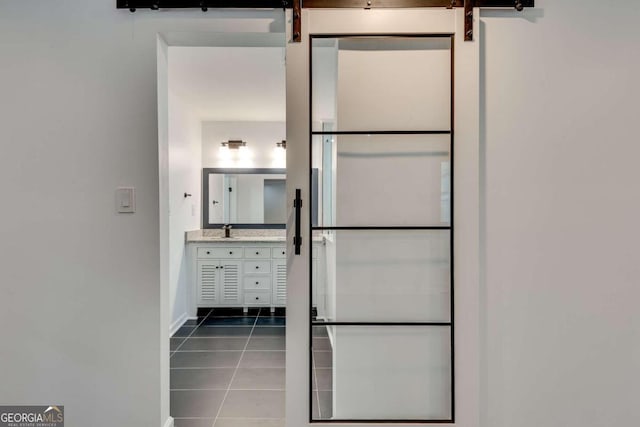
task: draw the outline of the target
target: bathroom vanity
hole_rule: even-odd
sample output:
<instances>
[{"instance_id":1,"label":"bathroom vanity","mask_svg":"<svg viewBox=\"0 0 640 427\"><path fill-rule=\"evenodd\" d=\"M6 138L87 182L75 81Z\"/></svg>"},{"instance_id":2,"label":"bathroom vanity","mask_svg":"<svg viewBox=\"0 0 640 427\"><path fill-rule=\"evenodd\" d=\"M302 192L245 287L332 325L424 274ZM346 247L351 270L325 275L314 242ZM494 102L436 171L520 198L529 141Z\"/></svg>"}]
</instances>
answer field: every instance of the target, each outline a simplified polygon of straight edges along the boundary
<instances>
[{"instance_id":1,"label":"bathroom vanity","mask_svg":"<svg viewBox=\"0 0 640 427\"><path fill-rule=\"evenodd\" d=\"M234 230L231 238L226 238L220 230L199 230L187 233L187 251L190 262L190 275L196 306L202 308L241 307L246 311L251 307L268 307L273 311L278 307L286 307L287 287L287 253L284 230ZM318 280L318 264L321 255L318 246L313 246L314 280ZM318 303L314 294L314 304Z\"/></svg>"},{"instance_id":2,"label":"bathroom vanity","mask_svg":"<svg viewBox=\"0 0 640 427\"><path fill-rule=\"evenodd\" d=\"M286 171L282 169L256 168L244 169L204 168L202 176L202 229L186 233L187 256L189 261L189 277L192 308L203 308L242 307L245 311L252 307L269 307L273 313L277 307L286 307L287 289L287 268L286 221ZM324 280L323 255L324 239L316 235L312 249L313 257L312 279L316 284ZM317 207L318 181L315 173L312 188L314 201L313 205ZM324 307L324 297L318 299L316 290L312 296L314 307ZM224 229L231 224L230 237L225 237ZM315 225L318 215L316 209L311 217Z\"/></svg>"}]
</instances>

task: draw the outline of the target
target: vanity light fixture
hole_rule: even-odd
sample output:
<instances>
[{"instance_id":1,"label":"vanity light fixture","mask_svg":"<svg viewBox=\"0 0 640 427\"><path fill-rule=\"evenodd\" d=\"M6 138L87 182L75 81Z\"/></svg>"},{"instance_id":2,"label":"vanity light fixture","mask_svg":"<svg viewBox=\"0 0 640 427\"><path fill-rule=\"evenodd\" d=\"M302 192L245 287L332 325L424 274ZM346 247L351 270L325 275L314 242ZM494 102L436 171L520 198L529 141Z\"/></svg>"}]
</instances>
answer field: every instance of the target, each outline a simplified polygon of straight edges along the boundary
<instances>
[{"instance_id":1,"label":"vanity light fixture","mask_svg":"<svg viewBox=\"0 0 640 427\"><path fill-rule=\"evenodd\" d=\"M226 147L230 149L239 149L240 147L244 147L248 144L244 141L240 140L230 140L226 142L222 142L221 145L222 147Z\"/></svg>"},{"instance_id":2,"label":"vanity light fixture","mask_svg":"<svg viewBox=\"0 0 640 427\"><path fill-rule=\"evenodd\" d=\"M279 149L280 148L286 149L286 140L282 140L281 142L276 143L276 145Z\"/></svg>"}]
</instances>

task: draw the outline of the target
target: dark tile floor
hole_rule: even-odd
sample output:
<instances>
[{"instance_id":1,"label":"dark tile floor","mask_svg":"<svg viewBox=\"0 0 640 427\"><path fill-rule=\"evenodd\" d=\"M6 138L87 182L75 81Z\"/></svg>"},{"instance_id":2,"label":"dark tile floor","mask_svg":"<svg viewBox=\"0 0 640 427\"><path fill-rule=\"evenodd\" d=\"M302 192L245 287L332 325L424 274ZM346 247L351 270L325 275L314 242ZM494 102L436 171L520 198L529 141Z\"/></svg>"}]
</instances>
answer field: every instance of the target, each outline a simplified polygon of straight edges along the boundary
<instances>
[{"instance_id":1,"label":"dark tile floor","mask_svg":"<svg viewBox=\"0 0 640 427\"><path fill-rule=\"evenodd\" d=\"M216 309L200 312L198 319L190 320L171 337L171 375L171 415L175 418L175 427L284 427L285 407L285 314L282 310L271 315L269 309L253 309L245 316L241 310ZM331 387L332 383L331 352L325 328L318 328L314 333L313 410L314 418L326 419L331 417Z\"/></svg>"},{"instance_id":2,"label":"dark tile floor","mask_svg":"<svg viewBox=\"0 0 640 427\"><path fill-rule=\"evenodd\" d=\"M313 360L312 382L313 388L312 411L312 416L314 420L326 420L332 418L332 394L333 372L332 366L333 360L331 347L326 327L319 326L313 328Z\"/></svg>"}]
</instances>

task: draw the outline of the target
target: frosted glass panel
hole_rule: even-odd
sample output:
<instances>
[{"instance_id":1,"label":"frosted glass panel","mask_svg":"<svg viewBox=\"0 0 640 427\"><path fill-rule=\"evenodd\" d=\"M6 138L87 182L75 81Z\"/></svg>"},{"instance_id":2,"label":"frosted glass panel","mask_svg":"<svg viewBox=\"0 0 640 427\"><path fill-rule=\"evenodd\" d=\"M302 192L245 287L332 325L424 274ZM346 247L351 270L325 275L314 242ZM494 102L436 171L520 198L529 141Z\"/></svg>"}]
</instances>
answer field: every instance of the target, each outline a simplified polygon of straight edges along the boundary
<instances>
[{"instance_id":1,"label":"frosted glass panel","mask_svg":"<svg viewBox=\"0 0 640 427\"><path fill-rule=\"evenodd\" d=\"M332 196L318 198L323 201L331 200L333 204L327 207L333 214L320 217L331 222L321 224L326 226L449 226L448 206L450 183L449 165L450 157L450 135L316 135L313 139L313 166L320 166L324 155L333 156L334 162L325 161L325 165L332 166L331 170L321 169L323 185L321 191Z\"/></svg>"},{"instance_id":2,"label":"frosted glass panel","mask_svg":"<svg viewBox=\"0 0 640 427\"><path fill-rule=\"evenodd\" d=\"M333 122L337 131L414 130L449 130L451 119L450 91L451 87L451 42L449 37L435 38L394 38L355 37L338 39L313 39L312 45L312 127L314 131L322 130L322 123Z\"/></svg>"},{"instance_id":3,"label":"frosted glass panel","mask_svg":"<svg viewBox=\"0 0 640 427\"><path fill-rule=\"evenodd\" d=\"M367 36L327 38L311 37L311 136L310 175L319 195L311 202L313 211L318 211L318 225L312 221L313 253L322 254L311 261L312 305L312 336L311 415L313 420L384 422L450 422L452 418L452 259L452 126L452 40L450 36L420 37L389 37Z\"/></svg>"},{"instance_id":4,"label":"frosted glass panel","mask_svg":"<svg viewBox=\"0 0 640 427\"><path fill-rule=\"evenodd\" d=\"M329 271L324 264L318 266L329 274L314 275L314 294L326 296L326 309L317 315L323 320L343 322L449 322L451 309L450 298L450 230L358 230L354 231L335 231L325 243L314 242L320 249L326 251Z\"/></svg>"},{"instance_id":5,"label":"frosted glass panel","mask_svg":"<svg viewBox=\"0 0 640 427\"><path fill-rule=\"evenodd\" d=\"M316 346L332 343L329 347L314 348L314 375L317 385L315 392L320 410L314 411L314 419L332 419L369 420L373 419L434 420L445 420L451 418L451 352L449 327L419 326L370 327L366 326L333 326L328 328L332 339L324 341L319 338L314 340Z\"/></svg>"},{"instance_id":6,"label":"frosted glass panel","mask_svg":"<svg viewBox=\"0 0 640 427\"><path fill-rule=\"evenodd\" d=\"M313 57L312 62L312 129L315 131L324 131L327 125L334 126L337 120L336 110L337 82L338 39L315 39L311 42L313 47L312 52Z\"/></svg>"}]
</instances>

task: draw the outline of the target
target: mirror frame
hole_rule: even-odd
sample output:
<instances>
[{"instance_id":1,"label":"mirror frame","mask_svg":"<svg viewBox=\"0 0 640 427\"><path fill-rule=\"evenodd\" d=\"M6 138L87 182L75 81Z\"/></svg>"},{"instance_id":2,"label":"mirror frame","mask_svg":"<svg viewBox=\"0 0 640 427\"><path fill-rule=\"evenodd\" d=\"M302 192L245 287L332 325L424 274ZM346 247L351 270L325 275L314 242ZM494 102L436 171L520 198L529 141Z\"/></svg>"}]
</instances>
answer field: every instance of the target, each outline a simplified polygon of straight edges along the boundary
<instances>
[{"instance_id":1,"label":"mirror frame","mask_svg":"<svg viewBox=\"0 0 640 427\"><path fill-rule=\"evenodd\" d=\"M286 175L286 169L280 168L203 168L202 183L202 225L203 229L213 229L220 228L226 224L216 223L212 224L208 222L209 216L209 174L263 174ZM239 223L230 223L231 227L245 229L286 229L286 223L278 224Z\"/></svg>"}]
</instances>

